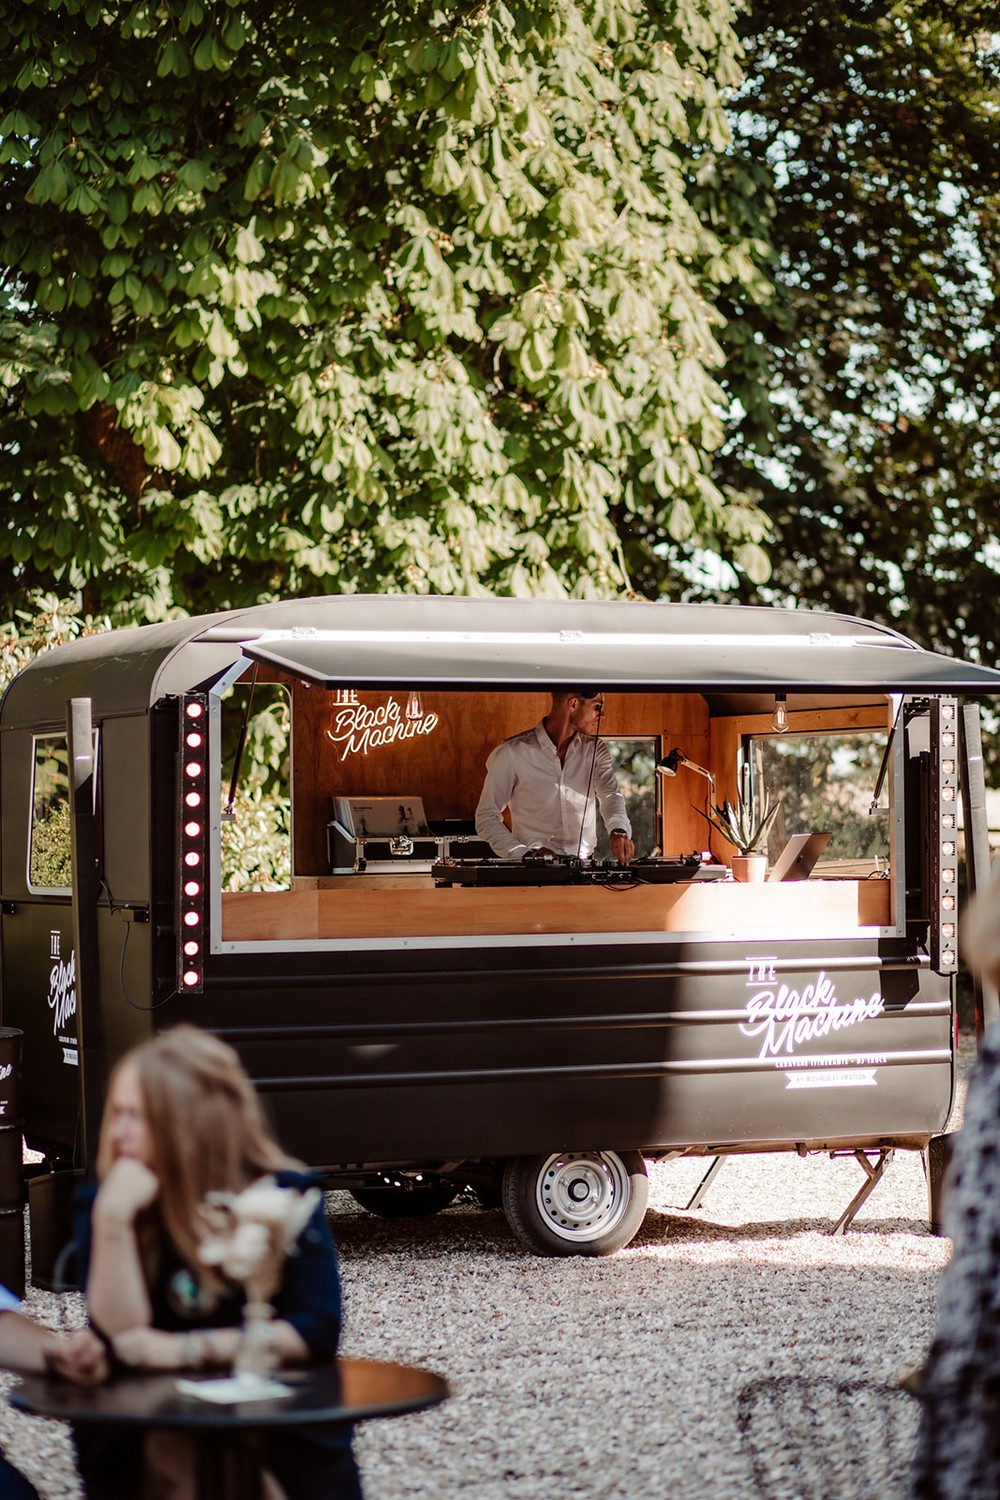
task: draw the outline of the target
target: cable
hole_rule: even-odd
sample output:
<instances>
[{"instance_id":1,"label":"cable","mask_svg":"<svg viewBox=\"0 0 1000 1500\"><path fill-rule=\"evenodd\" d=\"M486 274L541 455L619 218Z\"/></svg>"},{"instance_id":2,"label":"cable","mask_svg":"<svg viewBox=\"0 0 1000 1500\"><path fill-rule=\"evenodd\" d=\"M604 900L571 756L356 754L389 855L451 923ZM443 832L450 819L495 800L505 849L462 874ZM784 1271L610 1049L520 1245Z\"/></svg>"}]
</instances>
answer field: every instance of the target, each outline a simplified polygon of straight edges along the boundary
<instances>
[{"instance_id":1,"label":"cable","mask_svg":"<svg viewBox=\"0 0 1000 1500\"><path fill-rule=\"evenodd\" d=\"M159 1008L175 996L176 992L169 994L162 999L147 1005L134 1001L128 992L125 980L125 962L131 929L133 924L131 920L126 920L119 965L119 985L123 998L130 1007L140 1012L149 1013ZM120 905L116 903L107 879L101 876L98 883L99 887L103 887L107 893L109 912L116 913L129 909L126 904Z\"/></svg>"},{"instance_id":2,"label":"cable","mask_svg":"<svg viewBox=\"0 0 1000 1500\"><path fill-rule=\"evenodd\" d=\"M582 846L596 762L596 757L600 736L600 722L604 709L603 700L597 707L598 729L594 736L594 744L585 798L581 818L581 824L576 857L579 861L582 857Z\"/></svg>"},{"instance_id":3,"label":"cable","mask_svg":"<svg viewBox=\"0 0 1000 1500\"><path fill-rule=\"evenodd\" d=\"M133 924L130 920L126 922L119 967L119 983L122 995L128 1005L135 1010L146 1013L150 1013L160 1008L171 999L176 997L177 992L173 991L159 1000L147 1005L140 1004L132 999L128 992L125 982L124 972L126 955L130 932Z\"/></svg>"}]
</instances>

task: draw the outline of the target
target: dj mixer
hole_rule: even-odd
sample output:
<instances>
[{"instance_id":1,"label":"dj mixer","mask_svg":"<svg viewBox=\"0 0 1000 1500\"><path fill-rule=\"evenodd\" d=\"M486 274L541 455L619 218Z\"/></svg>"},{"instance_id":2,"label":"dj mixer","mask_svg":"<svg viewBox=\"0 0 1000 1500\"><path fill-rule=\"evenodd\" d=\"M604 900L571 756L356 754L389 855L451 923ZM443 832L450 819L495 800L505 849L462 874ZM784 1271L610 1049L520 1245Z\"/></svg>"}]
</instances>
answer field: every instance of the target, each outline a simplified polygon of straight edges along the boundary
<instances>
[{"instance_id":1,"label":"dj mixer","mask_svg":"<svg viewBox=\"0 0 1000 1500\"><path fill-rule=\"evenodd\" d=\"M474 861L448 860L434 863L432 873L435 883L444 886L454 885L492 887L593 885L598 886L614 886L670 883L724 879L728 874L727 866L702 862L697 855L678 858L653 857L635 860L625 867L610 861L599 862L562 857L529 858L515 861L493 860Z\"/></svg>"}]
</instances>

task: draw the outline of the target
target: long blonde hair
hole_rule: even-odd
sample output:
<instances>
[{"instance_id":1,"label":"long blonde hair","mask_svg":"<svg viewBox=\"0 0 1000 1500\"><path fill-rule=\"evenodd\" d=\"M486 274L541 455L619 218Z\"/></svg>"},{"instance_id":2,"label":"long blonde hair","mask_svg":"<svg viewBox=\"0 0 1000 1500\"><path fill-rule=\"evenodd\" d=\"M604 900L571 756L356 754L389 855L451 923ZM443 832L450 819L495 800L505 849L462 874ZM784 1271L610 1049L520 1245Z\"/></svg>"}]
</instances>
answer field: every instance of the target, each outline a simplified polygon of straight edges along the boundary
<instances>
[{"instance_id":1,"label":"long blonde hair","mask_svg":"<svg viewBox=\"0 0 1000 1500\"><path fill-rule=\"evenodd\" d=\"M152 1151L151 1167L161 1183L152 1212L140 1217L137 1227L148 1276L157 1258L157 1219L177 1252L200 1281L206 1281L198 1260L197 1217L199 1206L210 1191L238 1191L263 1174L303 1165L283 1153L266 1123L260 1101L234 1049L211 1034L184 1023L136 1047L120 1060L109 1079L108 1101L120 1070L127 1065L135 1069L143 1102ZM98 1177L103 1180L114 1159L110 1128L110 1109L106 1105L100 1134L97 1159Z\"/></svg>"}]
</instances>

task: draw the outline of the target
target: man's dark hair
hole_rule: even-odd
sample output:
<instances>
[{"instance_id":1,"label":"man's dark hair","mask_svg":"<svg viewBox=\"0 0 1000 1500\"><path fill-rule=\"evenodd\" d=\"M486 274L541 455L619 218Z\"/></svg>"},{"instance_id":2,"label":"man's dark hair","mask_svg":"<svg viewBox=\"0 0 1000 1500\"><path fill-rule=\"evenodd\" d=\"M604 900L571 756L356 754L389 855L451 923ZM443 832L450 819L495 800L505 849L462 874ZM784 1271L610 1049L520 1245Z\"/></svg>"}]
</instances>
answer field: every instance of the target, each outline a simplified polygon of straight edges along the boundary
<instances>
[{"instance_id":1,"label":"man's dark hair","mask_svg":"<svg viewBox=\"0 0 1000 1500\"><path fill-rule=\"evenodd\" d=\"M591 686L583 687L563 687L551 688L551 695L555 703L560 703L571 697L577 697L584 700L590 701L601 695L604 690L600 688Z\"/></svg>"}]
</instances>

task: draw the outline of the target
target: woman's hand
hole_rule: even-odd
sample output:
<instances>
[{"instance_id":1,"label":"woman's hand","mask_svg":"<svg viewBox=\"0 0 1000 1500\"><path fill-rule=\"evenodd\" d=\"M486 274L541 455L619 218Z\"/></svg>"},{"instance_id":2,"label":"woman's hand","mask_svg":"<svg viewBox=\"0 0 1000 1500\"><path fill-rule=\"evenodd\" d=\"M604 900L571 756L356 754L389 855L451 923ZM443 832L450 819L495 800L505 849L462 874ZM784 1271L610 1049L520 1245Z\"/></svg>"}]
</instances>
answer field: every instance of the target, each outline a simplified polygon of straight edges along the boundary
<instances>
[{"instance_id":1,"label":"woman's hand","mask_svg":"<svg viewBox=\"0 0 1000 1500\"><path fill-rule=\"evenodd\" d=\"M106 1351L100 1339L89 1329L80 1329L66 1336L48 1341L42 1351L44 1368L46 1372L85 1386L101 1383L108 1377L109 1369Z\"/></svg>"},{"instance_id":2,"label":"woman's hand","mask_svg":"<svg viewBox=\"0 0 1000 1500\"><path fill-rule=\"evenodd\" d=\"M113 1162L98 1191L92 1213L93 1236L87 1288L87 1300L92 1321L111 1338L127 1330L147 1328L153 1321L150 1299L140 1255L135 1223L137 1215L156 1200L160 1185L156 1174L136 1158L123 1156Z\"/></svg>"},{"instance_id":3,"label":"woman's hand","mask_svg":"<svg viewBox=\"0 0 1000 1500\"><path fill-rule=\"evenodd\" d=\"M112 1340L115 1353L122 1364L128 1367L155 1370L177 1370L186 1366L185 1335L166 1332L149 1327L135 1327L116 1334Z\"/></svg>"},{"instance_id":4,"label":"woman's hand","mask_svg":"<svg viewBox=\"0 0 1000 1500\"><path fill-rule=\"evenodd\" d=\"M94 1206L95 1226L132 1224L139 1212L154 1202L159 1192L159 1179L149 1168L135 1158L119 1157L112 1165L101 1185Z\"/></svg>"}]
</instances>

